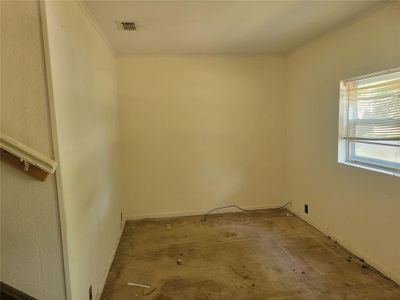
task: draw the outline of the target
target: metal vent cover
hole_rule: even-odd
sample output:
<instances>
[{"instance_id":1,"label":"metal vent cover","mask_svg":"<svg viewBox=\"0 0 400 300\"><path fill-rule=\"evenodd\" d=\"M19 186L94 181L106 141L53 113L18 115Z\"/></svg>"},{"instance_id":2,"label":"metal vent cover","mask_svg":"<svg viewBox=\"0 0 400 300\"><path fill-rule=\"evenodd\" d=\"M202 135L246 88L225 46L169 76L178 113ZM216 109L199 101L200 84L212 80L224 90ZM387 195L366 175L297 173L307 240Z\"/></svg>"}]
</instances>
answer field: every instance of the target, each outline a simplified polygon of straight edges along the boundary
<instances>
[{"instance_id":1,"label":"metal vent cover","mask_svg":"<svg viewBox=\"0 0 400 300\"><path fill-rule=\"evenodd\" d=\"M131 21L119 21L118 20L117 25L120 30L127 31L134 31L136 30L136 26L135 22Z\"/></svg>"}]
</instances>

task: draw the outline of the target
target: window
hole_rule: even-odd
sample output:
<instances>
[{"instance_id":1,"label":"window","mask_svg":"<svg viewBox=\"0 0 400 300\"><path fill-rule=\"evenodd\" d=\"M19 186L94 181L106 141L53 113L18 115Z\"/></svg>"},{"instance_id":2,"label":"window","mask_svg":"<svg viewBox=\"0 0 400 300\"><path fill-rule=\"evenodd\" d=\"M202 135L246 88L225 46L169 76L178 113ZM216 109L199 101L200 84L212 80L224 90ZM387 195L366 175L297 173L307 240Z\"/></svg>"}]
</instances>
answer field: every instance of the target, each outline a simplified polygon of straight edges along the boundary
<instances>
[{"instance_id":1,"label":"window","mask_svg":"<svg viewBox=\"0 0 400 300\"><path fill-rule=\"evenodd\" d=\"M338 161L343 163L393 175L400 176L400 69L397 69L383 72L346 80L341 81L340 88L339 142Z\"/></svg>"}]
</instances>

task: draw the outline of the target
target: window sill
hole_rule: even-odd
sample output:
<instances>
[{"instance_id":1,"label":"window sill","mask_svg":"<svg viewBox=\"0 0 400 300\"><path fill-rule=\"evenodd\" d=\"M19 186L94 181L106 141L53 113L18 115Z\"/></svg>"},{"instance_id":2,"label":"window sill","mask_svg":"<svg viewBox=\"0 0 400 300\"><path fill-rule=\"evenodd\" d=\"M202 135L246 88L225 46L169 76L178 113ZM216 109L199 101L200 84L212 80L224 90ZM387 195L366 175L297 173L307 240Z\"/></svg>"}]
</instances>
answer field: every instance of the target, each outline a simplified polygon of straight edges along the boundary
<instances>
[{"instance_id":1,"label":"window sill","mask_svg":"<svg viewBox=\"0 0 400 300\"><path fill-rule=\"evenodd\" d=\"M398 177L400 178L400 174L399 172L383 169L382 169L372 166L360 163L356 163L344 161L337 161L341 164L347 165L364 169L375 172L377 172L393 176Z\"/></svg>"}]
</instances>

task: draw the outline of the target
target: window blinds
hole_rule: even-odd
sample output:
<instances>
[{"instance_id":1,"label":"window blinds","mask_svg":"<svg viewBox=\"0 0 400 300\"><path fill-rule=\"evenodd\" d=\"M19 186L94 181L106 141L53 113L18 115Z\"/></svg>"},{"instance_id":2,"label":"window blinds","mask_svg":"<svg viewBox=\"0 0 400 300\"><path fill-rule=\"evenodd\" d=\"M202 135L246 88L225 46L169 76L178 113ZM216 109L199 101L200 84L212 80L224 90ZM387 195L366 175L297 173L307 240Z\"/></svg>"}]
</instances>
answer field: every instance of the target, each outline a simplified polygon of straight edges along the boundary
<instances>
[{"instance_id":1,"label":"window blinds","mask_svg":"<svg viewBox=\"0 0 400 300\"><path fill-rule=\"evenodd\" d=\"M380 143L400 147L400 70L395 72L391 72L387 74L365 78L346 80L341 82L341 98L343 110L343 129L341 133L343 139L352 140L362 142Z\"/></svg>"}]
</instances>

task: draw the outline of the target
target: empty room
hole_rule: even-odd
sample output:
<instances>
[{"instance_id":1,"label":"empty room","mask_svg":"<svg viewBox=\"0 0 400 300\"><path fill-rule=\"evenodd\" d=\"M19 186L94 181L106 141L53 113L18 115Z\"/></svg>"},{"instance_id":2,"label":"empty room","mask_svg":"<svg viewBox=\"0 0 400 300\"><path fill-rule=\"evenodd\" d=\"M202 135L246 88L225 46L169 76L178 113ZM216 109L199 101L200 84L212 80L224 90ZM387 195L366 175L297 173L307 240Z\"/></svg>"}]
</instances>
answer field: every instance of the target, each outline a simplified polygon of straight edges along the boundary
<instances>
[{"instance_id":1,"label":"empty room","mask_svg":"<svg viewBox=\"0 0 400 300\"><path fill-rule=\"evenodd\" d=\"M130 299L199 300L212 299L307 300L400 300L400 2L379 0L348 1L308 0L269 1L233 0L138 1L132 0L0 0L1 79L0 120L0 300L126 300Z\"/></svg>"}]
</instances>

